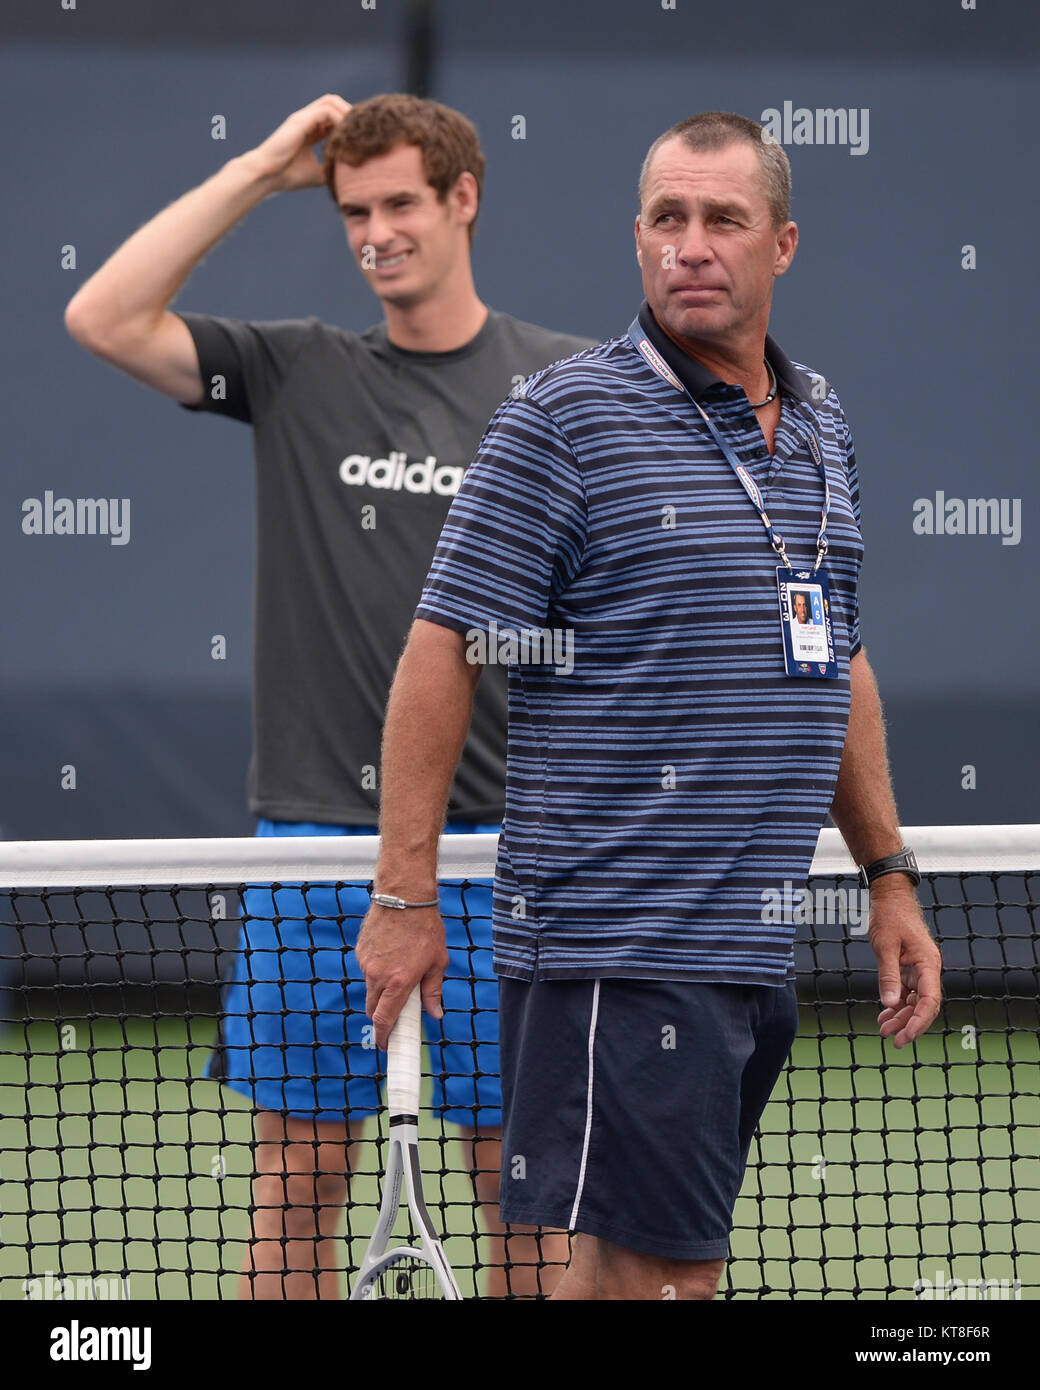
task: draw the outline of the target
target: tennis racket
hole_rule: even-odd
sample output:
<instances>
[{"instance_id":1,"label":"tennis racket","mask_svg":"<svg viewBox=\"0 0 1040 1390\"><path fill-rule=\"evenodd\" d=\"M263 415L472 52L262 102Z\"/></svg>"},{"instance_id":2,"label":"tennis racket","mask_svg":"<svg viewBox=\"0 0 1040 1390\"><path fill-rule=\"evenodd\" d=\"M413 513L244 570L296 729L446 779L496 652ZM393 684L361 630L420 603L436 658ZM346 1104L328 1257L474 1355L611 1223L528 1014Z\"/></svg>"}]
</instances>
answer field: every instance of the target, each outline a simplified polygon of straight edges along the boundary
<instances>
[{"instance_id":1,"label":"tennis racket","mask_svg":"<svg viewBox=\"0 0 1040 1390\"><path fill-rule=\"evenodd\" d=\"M387 1097L389 1116L389 1151L377 1223L349 1300L396 1299L441 1299L458 1300L462 1297L425 1205L418 1145L418 1117L420 1094L421 1014L420 988L416 985L392 1031L388 1042ZM399 1209L403 1177L409 1209L419 1240L419 1246L397 1246L388 1250Z\"/></svg>"}]
</instances>

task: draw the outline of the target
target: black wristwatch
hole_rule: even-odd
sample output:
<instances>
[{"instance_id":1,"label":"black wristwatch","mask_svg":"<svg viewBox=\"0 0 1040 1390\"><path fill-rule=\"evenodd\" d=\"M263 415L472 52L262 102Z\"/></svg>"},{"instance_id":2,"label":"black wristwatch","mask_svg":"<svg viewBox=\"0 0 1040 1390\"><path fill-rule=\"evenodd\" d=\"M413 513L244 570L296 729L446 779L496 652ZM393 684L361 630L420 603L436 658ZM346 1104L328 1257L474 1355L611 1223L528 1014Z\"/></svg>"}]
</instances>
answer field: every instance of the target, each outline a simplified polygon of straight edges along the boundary
<instances>
[{"instance_id":1,"label":"black wristwatch","mask_svg":"<svg viewBox=\"0 0 1040 1390\"><path fill-rule=\"evenodd\" d=\"M895 872L905 873L916 888L923 880L914 854L909 848L904 847L900 852L877 860L869 865L859 867L859 880L862 888L868 889L872 882L881 876Z\"/></svg>"}]
</instances>

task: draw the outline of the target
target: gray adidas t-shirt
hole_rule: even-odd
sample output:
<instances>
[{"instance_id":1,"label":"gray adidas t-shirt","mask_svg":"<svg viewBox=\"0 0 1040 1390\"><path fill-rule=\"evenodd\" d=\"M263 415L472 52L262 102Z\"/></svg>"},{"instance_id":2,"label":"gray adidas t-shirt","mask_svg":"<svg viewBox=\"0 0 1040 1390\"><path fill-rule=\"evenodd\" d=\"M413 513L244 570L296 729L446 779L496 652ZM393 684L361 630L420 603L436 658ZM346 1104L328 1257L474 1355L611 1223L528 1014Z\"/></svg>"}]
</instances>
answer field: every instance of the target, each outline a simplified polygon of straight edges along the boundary
<instances>
[{"instance_id":1,"label":"gray adidas t-shirt","mask_svg":"<svg viewBox=\"0 0 1040 1390\"><path fill-rule=\"evenodd\" d=\"M521 378L592 345L593 340L557 334L493 311L476 337L459 349L441 353L411 352L390 344L384 323L357 335L313 320L256 323L182 312L196 345L207 398L198 409L253 424L256 469L257 553L253 707L253 753L248 782L250 811L274 819L374 826L378 818L380 741L389 688L449 506L491 416ZM470 734L452 789L449 815L483 821L501 819L504 806L506 707L505 670L488 666L478 686Z\"/></svg>"}]
</instances>

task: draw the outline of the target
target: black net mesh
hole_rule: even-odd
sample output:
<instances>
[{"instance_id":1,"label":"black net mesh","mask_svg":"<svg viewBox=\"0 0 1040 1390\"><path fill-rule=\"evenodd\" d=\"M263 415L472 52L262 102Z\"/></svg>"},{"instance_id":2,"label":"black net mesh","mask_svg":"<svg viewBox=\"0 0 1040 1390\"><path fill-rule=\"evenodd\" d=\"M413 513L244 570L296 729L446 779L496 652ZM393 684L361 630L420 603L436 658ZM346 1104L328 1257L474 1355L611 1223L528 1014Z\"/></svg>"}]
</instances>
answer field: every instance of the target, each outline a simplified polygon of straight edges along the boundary
<instances>
[{"instance_id":1,"label":"black net mesh","mask_svg":"<svg viewBox=\"0 0 1040 1390\"><path fill-rule=\"evenodd\" d=\"M377 1114L379 1065L360 999L329 1005L354 965L348 942L362 915L355 885L2 890L0 912L0 1298L234 1299L273 1279L287 1297L344 1297L375 1223L385 1151L385 1114ZM1033 873L926 875L919 897L944 954L947 1004L929 1034L899 1053L878 1038L874 963L849 879L813 880L813 925L800 928L797 952L801 1030L753 1144L720 1297L912 1299L937 1280L986 1281L982 1296L1036 1298L1040 1292L1040 1094L1036 893ZM466 976L487 977L486 886L464 880L455 886L456 993L446 999L452 1048L427 1047L421 1131L427 1203L465 1297L538 1297L551 1287L566 1257L566 1235L491 1230L499 1157L495 1134L483 1132L478 1108L495 1021L493 993ZM249 1081L225 1087L206 1072L238 1074L251 1068L263 1077L265 1118L255 1129ZM270 1096L313 1097L320 1120L284 1120ZM447 1084L450 1112L434 1107L434 1083ZM240 941L255 920L262 933Z\"/></svg>"}]
</instances>

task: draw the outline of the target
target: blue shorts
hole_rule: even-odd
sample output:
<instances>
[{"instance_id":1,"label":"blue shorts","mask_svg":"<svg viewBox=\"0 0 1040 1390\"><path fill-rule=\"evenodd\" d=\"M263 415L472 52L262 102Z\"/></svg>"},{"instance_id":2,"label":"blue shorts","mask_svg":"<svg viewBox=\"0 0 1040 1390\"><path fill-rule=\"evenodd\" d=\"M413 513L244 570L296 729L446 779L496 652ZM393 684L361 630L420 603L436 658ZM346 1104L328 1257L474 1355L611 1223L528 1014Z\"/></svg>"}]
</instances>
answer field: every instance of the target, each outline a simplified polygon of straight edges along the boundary
<instances>
[{"instance_id":1,"label":"blue shorts","mask_svg":"<svg viewBox=\"0 0 1040 1390\"><path fill-rule=\"evenodd\" d=\"M377 1112L380 1106L380 1060L365 1011L366 989L352 949L370 902L366 884L335 885L252 885L244 889L238 951L230 977L225 982L218 1039L206 1073L248 1097L259 1107L317 1121L354 1122ZM440 898L451 962L442 988L443 1020L424 1019L433 1076L433 1109L447 1120L473 1127L496 1127L502 1123L497 1034L497 981L492 969L492 881L470 881L464 892L459 881L440 883ZM375 834L375 828L260 820L258 836ZM497 833L499 826L452 821L445 833Z\"/></svg>"},{"instance_id":2,"label":"blue shorts","mask_svg":"<svg viewBox=\"0 0 1040 1390\"><path fill-rule=\"evenodd\" d=\"M677 1260L713 1260L725 1257L751 1140L797 1033L797 1001L793 983L780 987L619 979L529 982L500 979L504 1129L502 1143L501 1218L504 1222L562 1228L586 1233L634 1250Z\"/></svg>"}]
</instances>

